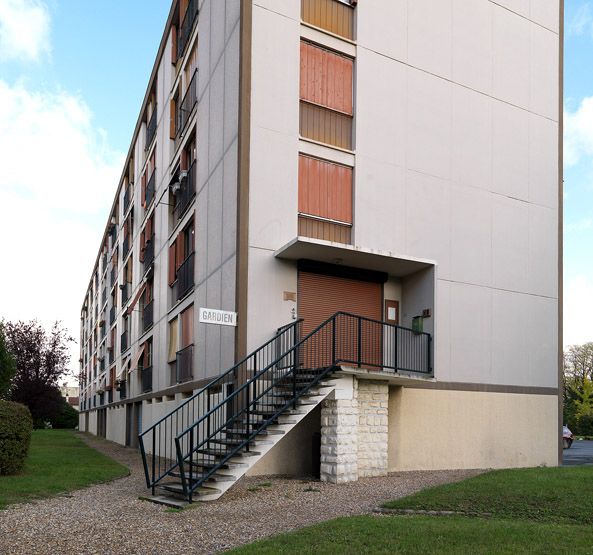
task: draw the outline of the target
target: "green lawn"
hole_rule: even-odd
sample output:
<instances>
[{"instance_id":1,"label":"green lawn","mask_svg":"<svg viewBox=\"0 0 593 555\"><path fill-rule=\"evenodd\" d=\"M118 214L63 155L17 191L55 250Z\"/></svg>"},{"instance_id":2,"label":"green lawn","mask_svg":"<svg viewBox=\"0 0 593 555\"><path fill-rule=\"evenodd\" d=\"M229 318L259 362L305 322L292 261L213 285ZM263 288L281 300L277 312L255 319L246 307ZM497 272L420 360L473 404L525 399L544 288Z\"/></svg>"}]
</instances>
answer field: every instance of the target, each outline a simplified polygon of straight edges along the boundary
<instances>
[{"instance_id":1,"label":"green lawn","mask_svg":"<svg viewBox=\"0 0 593 555\"><path fill-rule=\"evenodd\" d=\"M339 519L261 541L230 552L235 554L334 553L497 553L593 553L593 467L540 468L494 471L458 483L435 487L406 498L396 500L385 504L388 509L445 510L467 513L471 516L365 516Z\"/></svg>"},{"instance_id":2,"label":"green lawn","mask_svg":"<svg viewBox=\"0 0 593 555\"><path fill-rule=\"evenodd\" d=\"M0 510L10 504L29 501L36 498L46 497L74 490L96 483L127 475L129 471L126 467L87 446L73 431L59 430L33 430L30 450L24 469L20 474L12 476L0 476Z\"/></svg>"}]
</instances>

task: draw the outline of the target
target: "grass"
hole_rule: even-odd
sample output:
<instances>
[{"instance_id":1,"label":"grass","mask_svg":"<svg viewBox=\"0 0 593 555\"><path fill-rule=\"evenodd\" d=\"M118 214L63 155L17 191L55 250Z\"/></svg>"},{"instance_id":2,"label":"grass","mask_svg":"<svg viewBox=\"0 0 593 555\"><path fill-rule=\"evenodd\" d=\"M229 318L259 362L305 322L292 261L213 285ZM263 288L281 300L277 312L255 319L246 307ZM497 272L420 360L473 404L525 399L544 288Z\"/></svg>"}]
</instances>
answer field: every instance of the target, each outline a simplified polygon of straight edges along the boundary
<instances>
[{"instance_id":1,"label":"grass","mask_svg":"<svg viewBox=\"0 0 593 555\"><path fill-rule=\"evenodd\" d=\"M120 464L86 445L73 431L61 430L34 430L30 450L23 470L20 474L0 477L0 510L11 504L62 494L96 483L127 475L129 471L126 467Z\"/></svg>"},{"instance_id":2,"label":"grass","mask_svg":"<svg viewBox=\"0 0 593 555\"><path fill-rule=\"evenodd\" d=\"M573 524L593 524L593 467L561 467L559 468L535 468L493 471L458 483L440 486L422 491L410 497L399 499L386 503L384 507L391 508L428 510L450 510L471 513L489 513L496 518L530 520L542 522Z\"/></svg>"},{"instance_id":3,"label":"grass","mask_svg":"<svg viewBox=\"0 0 593 555\"><path fill-rule=\"evenodd\" d=\"M263 554L414 553L476 554L487 553L592 553L593 538L593 467L573 467L569 468L539 468L493 471L461 482L428 489L409 497L388 502L383 506L394 509L445 510L485 516L424 516L420 515L388 516L363 516L338 519L260 541L231 551L235 555Z\"/></svg>"}]
</instances>

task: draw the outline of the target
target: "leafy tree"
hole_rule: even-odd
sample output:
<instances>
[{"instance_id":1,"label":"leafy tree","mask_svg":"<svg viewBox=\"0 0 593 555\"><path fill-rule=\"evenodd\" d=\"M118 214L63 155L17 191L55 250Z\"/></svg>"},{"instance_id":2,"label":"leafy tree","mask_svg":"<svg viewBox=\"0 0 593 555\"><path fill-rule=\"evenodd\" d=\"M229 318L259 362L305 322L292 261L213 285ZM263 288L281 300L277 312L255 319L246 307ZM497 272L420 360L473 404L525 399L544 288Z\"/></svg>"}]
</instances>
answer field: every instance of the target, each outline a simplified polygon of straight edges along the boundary
<instances>
[{"instance_id":1,"label":"leafy tree","mask_svg":"<svg viewBox=\"0 0 593 555\"><path fill-rule=\"evenodd\" d=\"M12 380L16 371L16 366L14 358L8 350L4 333L2 321L0 324L0 399L8 399L10 387Z\"/></svg>"},{"instance_id":2,"label":"leafy tree","mask_svg":"<svg viewBox=\"0 0 593 555\"><path fill-rule=\"evenodd\" d=\"M62 404L60 412L51 422L53 428L62 429L73 429L78 426L79 420L79 412L74 408L67 402L62 398Z\"/></svg>"},{"instance_id":3,"label":"leafy tree","mask_svg":"<svg viewBox=\"0 0 593 555\"><path fill-rule=\"evenodd\" d=\"M574 394L574 399L573 401L575 409L575 415L578 420L581 416L593 414L593 382L590 378L585 378L580 386L574 385L571 387Z\"/></svg>"},{"instance_id":4,"label":"leafy tree","mask_svg":"<svg viewBox=\"0 0 593 555\"><path fill-rule=\"evenodd\" d=\"M60 378L67 374L70 357L68 350L69 343L74 340L57 321L48 332L36 320L30 322L4 323L7 347L16 362L16 372L12 380L10 391L10 400L22 403L29 407L36 427L43 426L45 422L54 420L61 413L63 400L58 385Z\"/></svg>"},{"instance_id":5,"label":"leafy tree","mask_svg":"<svg viewBox=\"0 0 593 555\"><path fill-rule=\"evenodd\" d=\"M571 379L582 385L586 379L593 379L593 341L582 345L571 345L564 354L564 370L565 378Z\"/></svg>"}]
</instances>

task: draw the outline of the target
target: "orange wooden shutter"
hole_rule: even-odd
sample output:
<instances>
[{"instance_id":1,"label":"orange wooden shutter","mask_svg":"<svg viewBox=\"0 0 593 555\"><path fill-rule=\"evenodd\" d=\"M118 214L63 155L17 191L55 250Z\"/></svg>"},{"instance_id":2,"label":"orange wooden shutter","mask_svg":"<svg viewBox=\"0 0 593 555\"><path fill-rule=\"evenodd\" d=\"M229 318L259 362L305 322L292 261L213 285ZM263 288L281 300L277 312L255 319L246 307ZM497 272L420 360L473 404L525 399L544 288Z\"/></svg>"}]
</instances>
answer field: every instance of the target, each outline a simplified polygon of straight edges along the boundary
<instances>
[{"instance_id":1,"label":"orange wooden shutter","mask_svg":"<svg viewBox=\"0 0 593 555\"><path fill-rule=\"evenodd\" d=\"M193 327L194 323L193 318L193 305L181 313L181 323L182 327L181 348L184 348L188 346L193 344Z\"/></svg>"},{"instance_id":2,"label":"orange wooden shutter","mask_svg":"<svg viewBox=\"0 0 593 555\"><path fill-rule=\"evenodd\" d=\"M170 103L170 139L175 139L176 135L176 100L171 98Z\"/></svg>"},{"instance_id":3,"label":"orange wooden shutter","mask_svg":"<svg viewBox=\"0 0 593 555\"><path fill-rule=\"evenodd\" d=\"M142 206L146 208L146 172L142 175L141 180L141 198Z\"/></svg>"},{"instance_id":4,"label":"orange wooden shutter","mask_svg":"<svg viewBox=\"0 0 593 555\"><path fill-rule=\"evenodd\" d=\"M175 243L175 247L176 251L175 258L176 262L175 267L175 272L177 272L179 268L185 259L184 239L184 235L183 231L178 234Z\"/></svg>"},{"instance_id":5,"label":"orange wooden shutter","mask_svg":"<svg viewBox=\"0 0 593 555\"><path fill-rule=\"evenodd\" d=\"M176 262L175 264L176 243L169 246L168 259L168 282L170 286L175 282L176 274Z\"/></svg>"},{"instance_id":6,"label":"orange wooden shutter","mask_svg":"<svg viewBox=\"0 0 593 555\"><path fill-rule=\"evenodd\" d=\"M353 111L353 60L301 40L301 51L300 98L304 100L352 115Z\"/></svg>"},{"instance_id":7,"label":"orange wooden shutter","mask_svg":"<svg viewBox=\"0 0 593 555\"><path fill-rule=\"evenodd\" d=\"M146 241L145 234L145 230L141 231L140 244L139 258L140 262L144 262L145 246L145 239Z\"/></svg>"},{"instance_id":8,"label":"orange wooden shutter","mask_svg":"<svg viewBox=\"0 0 593 555\"><path fill-rule=\"evenodd\" d=\"M175 64L177 60L177 28L174 24L171 28L171 63Z\"/></svg>"},{"instance_id":9,"label":"orange wooden shutter","mask_svg":"<svg viewBox=\"0 0 593 555\"><path fill-rule=\"evenodd\" d=\"M298 207L300 213L321 217L347 223L352 223L352 168L324 161L304 155L299 155L299 196Z\"/></svg>"}]
</instances>

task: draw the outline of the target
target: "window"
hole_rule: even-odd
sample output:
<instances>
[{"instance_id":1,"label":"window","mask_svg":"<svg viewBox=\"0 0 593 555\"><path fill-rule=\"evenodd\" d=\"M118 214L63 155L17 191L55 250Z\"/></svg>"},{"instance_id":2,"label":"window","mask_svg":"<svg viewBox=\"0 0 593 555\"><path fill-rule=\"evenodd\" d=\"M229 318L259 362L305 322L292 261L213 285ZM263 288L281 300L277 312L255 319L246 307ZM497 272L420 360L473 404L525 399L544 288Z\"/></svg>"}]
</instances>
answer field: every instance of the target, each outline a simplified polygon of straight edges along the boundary
<instances>
[{"instance_id":1,"label":"window","mask_svg":"<svg viewBox=\"0 0 593 555\"><path fill-rule=\"evenodd\" d=\"M303 137L350 150L352 149L353 92L353 59L301 40L300 111L300 133Z\"/></svg>"},{"instance_id":2,"label":"window","mask_svg":"<svg viewBox=\"0 0 593 555\"><path fill-rule=\"evenodd\" d=\"M149 208L154 198L155 192L155 159L156 151L153 150L141 179L141 199L142 205L145 209Z\"/></svg>"},{"instance_id":3,"label":"window","mask_svg":"<svg viewBox=\"0 0 593 555\"><path fill-rule=\"evenodd\" d=\"M189 258L194 252L195 242L194 223L192 219L188 224L177 236L175 240L169 247L169 285L172 286L177 279L181 267Z\"/></svg>"},{"instance_id":4,"label":"window","mask_svg":"<svg viewBox=\"0 0 593 555\"><path fill-rule=\"evenodd\" d=\"M144 228L141 233L140 240L140 245L139 260L144 263L145 272L154 259L154 211L147 220Z\"/></svg>"}]
</instances>

